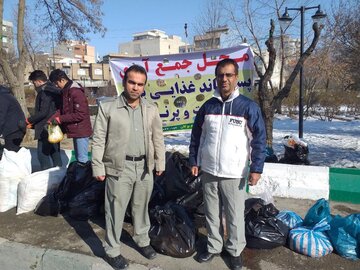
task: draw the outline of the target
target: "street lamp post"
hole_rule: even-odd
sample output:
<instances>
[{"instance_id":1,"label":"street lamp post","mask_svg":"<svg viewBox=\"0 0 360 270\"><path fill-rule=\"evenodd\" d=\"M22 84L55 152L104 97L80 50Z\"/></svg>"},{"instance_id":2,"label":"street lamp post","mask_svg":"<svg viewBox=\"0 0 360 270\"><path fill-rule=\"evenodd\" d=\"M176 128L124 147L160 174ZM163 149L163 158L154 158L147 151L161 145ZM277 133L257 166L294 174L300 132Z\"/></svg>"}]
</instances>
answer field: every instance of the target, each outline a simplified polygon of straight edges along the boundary
<instances>
[{"instance_id":1,"label":"street lamp post","mask_svg":"<svg viewBox=\"0 0 360 270\"><path fill-rule=\"evenodd\" d=\"M280 23L282 23L283 27L285 30L293 19L289 16L288 11L289 10L301 11L300 12L301 17L300 44L300 58L303 54L304 44L304 15L306 10L315 9L317 9L316 13L312 16L314 23L320 23L327 15L321 11L320 6L321 5L315 6L309 7L302 6L299 8L285 8L285 13L279 19ZM299 104L298 102L299 110L299 138L303 138L303 67L300 68L299 99Z\"/></svg>"}]
</instances>

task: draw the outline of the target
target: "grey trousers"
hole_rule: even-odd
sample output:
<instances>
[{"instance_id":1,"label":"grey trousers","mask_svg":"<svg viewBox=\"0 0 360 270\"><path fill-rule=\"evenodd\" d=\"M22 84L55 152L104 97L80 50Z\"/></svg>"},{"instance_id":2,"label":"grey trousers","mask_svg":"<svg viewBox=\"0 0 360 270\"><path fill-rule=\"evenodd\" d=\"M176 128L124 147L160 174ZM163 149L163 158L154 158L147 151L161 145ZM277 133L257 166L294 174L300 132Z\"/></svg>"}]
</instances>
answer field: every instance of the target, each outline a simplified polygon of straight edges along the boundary
<instances>
[{"instance_id":1,"label":"grey trousers","mask_svg":"<svg viewBox=\"0 0 360 270\"><path fill-rule=\"evenodd\" d=\"M207 233L207 248L209 253L221 253L223 247L233 256L239 256L246 245L244 225L245 189L245 178L240 179L217 177L204 172L201 178L204 194L204 198ZM222 211L221 212L222 207L224 208L226 220L226 228L228 237L225 243L223 237L223 229L221 221Z\"/></svg>"},{"instance_id":2,"label":"grey trousers","mask_svg":"<svg viewBox=\"0 0 360 270\"><path fill-rule=\"evenodd\" d=\"M144 247L150 244L150 239L148 234L150 227L150 223L148 211L148 205L151 195L153 187L153 176L147 173L146 172L146 165L144 160L140 161L125 161L125 166L123 171L119 177L108 175L106 176L105 195L105 210L106 232L104 249L107 255L113 257L120 255L120 239L122 231L124 218L129 201L131 203L132 213L131 211L134 231L133 238L136 244L140 247Z\"/></svg>"}]
</instances>

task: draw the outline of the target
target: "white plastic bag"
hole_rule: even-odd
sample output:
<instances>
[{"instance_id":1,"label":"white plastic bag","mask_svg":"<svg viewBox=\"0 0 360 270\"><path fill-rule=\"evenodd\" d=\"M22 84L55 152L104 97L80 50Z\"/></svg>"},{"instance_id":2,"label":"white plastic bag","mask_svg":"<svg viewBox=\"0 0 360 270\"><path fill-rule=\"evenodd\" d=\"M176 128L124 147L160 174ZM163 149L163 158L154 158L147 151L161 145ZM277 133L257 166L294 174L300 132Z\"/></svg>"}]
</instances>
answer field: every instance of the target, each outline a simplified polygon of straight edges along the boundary
<instances>
[{"instance_id":1,"label":"white plastic bag","mask_svg":"<svg viewBox=\"0 0 360 270\"><path fill-rule=\"evenodd\" d=\"M20 214L32 211L36 208L36 206L41 199L48 194L56 190L63 179L66 173L67 168L59 167L55 167L47 170L36 172L26 177L19 183L18 190L18 196L17 215Z\"/></svg>"},{"instance_id":2,"label":"white plastic bag","mask_svg":"<svg viewBox=\"0 0 360 270\"><path fill-rule=\"evenodd\" d=\"M31 174L31 157L30 150L25 148L21 148L18 152L10 151L4 149L3 155L0 161L0 212L4 212L14 207L16 207L17 203L17 197L18 183L26 176Z\"/></svg>"},{"instance_id":3,"label":"white plastic bag","mask_svg":"<svg viewBox=\"0 0 360 270\"><path fill-rule=\"evenodd\" d=\"M51 143L58 143L62 141L64 137L63 133L59 125L55 125L49 124L48 127L48 141Z\"/></svg>"}]
</instances>

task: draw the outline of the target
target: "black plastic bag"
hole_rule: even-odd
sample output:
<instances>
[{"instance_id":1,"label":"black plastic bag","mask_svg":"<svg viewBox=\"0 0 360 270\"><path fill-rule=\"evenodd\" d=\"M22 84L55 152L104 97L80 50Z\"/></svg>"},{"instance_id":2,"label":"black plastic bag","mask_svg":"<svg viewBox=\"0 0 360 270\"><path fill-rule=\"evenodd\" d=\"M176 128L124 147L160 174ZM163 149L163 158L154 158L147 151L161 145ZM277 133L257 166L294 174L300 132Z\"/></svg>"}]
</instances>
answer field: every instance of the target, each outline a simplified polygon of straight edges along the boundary
<instances>
[{"instance_id":1,"label":"black plastic bag","mask_svg":"<svg viewBox=\"0 0 360 270\"><path fill-rule=\"evenodd\" d=\"M37 214L41 216L53 216L57 217L60 212L60 203L58 199L56 197L55 199L54 192L43 197L39 202L34 210L35 214Z\"/></svg>"},{"instance_id":2,"label":"black plastic bag","mask_svg":"<svg viewBox=\"0 0 360 270\"><path fill-rule=\"evenodd\" d=\"M65 202L76 196L76 195L80 193L94 182L95 180L92 175L92 171L91 162L89 161L85 164L75 161L70 163L67 170L65 178L63 180L60 184L55 194L56 198L60 200Z\"/></svg>"},{"instance_id":3,"label":"black plastic bag","mask_svg":"<svg viewBox=\"0 0 360 270\"><path fill-rule=\"evenodd\" d=\"M288 135L283 138L283 143L285 150L284 157L279 160L279 163L293 164L304 165L309 165L310 163L308 159L309 150L308 145L297 137L293 135Z\"/></svg>"},{"instance_id":4,"label":"black plastic bag","mask_svg":"<svg viewBox=\"0 0 360 270\"><path fill-rule=\"evenodd\" d=\"M105 189L105 182L98 182L92 175L92 170L90 161L85 164L83 164L76 161L69 164L66 175L55 192L44 197L36 206L35 213L44 216L57 216L60 212L61 214L68 212L71 217L76 219L85 220L93 216L97 216L104 203Z\"/></svg>"},{"instance_id":5,"label":"black plastic bag","mask_svg":"<svg viewBox=\"0 0 360 270\"><path fill-rule=\"evenodd\" d=\"M187 214L185 209L181 206L176 204L168 204L164 206L158 206L150 211L150 216L152 225L149 234L152 247L159 253L178 258L183 258L191 256L195 251L195 239L196 237L194 225Z\"/></svg>"},{"instance_id":6,"label":"black plastic bag","mask_svg":"<svg viewBox=\"0 0 360 270\"><path fill-rule=\"evenodd\" d=\"M184 207L193 221L194 221L196 229L197 228L204 227L206 224L205 212L204 208L203 193L201 188L200 190L185 195L181 197L176 200L176 203Z\"/></svg>"},{"instance_id":7,"label":"black plastic bag","mask_svg":"<svg viewBox=\"0 0 360 270\"><path fill-rule=\"evenodd\" d=\"M200 180L197 176L193 176L191 172L191 167L188 161L188 158L182 154L178 152L174 152L167 158L166 169L160 182L164 189L165 193L165 200L173 200L182 196L186 194L192 193L202 188ZM199 171L199 176L201 173Z\"/></svg>"},{"instance_id":8,"label":"black plastic bag","mask_svg":"<svg viewBox=\"0 0 360 270\"><path fill-rule=\"evenodd\" d=\"M301 165L301 164L305 165L309 165L310 163L308 159L308 154L309 152L308 147L303 146L299 145L295 145L294 148L289 147L285 146L285 152L284 157L279 160L279 163L294 164Z\"/></svg>"},{"instance_id":9,"label":"black plastic bag","mask_svg":"<svg viewBox=\"0 0 360 270\"><path fill-rule=\"evenodd\" d=\"M279 212L273 204L264 205L262 199L256 199L252 201L253 204L251 208L249 208L249 201L247 206L245 209L245 234L248 248L265 249L269 249L285 245L289 231L288 226L284 224L281 220L279 220L275 217Z\"/></svg>"},{"instance_id":10,"label":"black plastic bag","mask_svg":"<svg viewBox=\"0 0 360 270\"><path fill-rule=\"evenodd\" d=\"M268 147L267 145L266 150L265 162L272 163L277 163L278 161L278 159L274 152L273 148L269 146Z\"/></svg>"},{"instance_id":11,"label":"black plastic bag","mask_svg":"<svg viewBox=\"0 0 360 270\"><path fill-rule=\"evenodd\" d=\"M67 204L67 210L70 217L81 220L86 220L92 217L99 215L101 209L104 203L105 197L105 182L99 182L97 181L92 183L92 185L78 194L70 200Z\"/></svg>"}]
</instances>

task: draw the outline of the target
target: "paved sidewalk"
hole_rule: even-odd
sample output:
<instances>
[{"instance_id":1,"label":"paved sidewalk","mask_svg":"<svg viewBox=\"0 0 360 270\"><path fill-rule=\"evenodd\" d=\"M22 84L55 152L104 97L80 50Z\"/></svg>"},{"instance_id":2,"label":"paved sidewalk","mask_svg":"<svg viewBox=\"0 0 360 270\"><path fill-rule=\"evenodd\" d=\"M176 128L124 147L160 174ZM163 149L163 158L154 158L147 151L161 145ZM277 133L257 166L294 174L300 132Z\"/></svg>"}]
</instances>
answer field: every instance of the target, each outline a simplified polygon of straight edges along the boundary
<instances>
[{"instance_id":1,"label":"paved sidewalk","mask_svg":"<svg viewBox=\"0 0 360 270\"><path fill-rule=\"evenodd\" d=\"M38 270L98 269L100 270L111 269L101 258L104 253L102 246L102 242L104 238L104 222L103 218L94 219L89 221L76 221L66 216L50 217L43 217L30 213L16 215L15 208L0 214L0 270L21 270L25 269ZM298 254L285 247L281 247L269 250L245 249L243 254L244 264L244 269L258 270L299 269L303 270L326 269L360 269L360 261L353 261L345 259L334 253L317 259ZM195 254L191 257L180 259L159 254L154 260L149 261L140 254L131 238L132 228L131 224L125 223L122 240L122 253L130 262L129 270L141 270L145 269L158 270L211 270L228 269L228 257L217 257L209 263L200 264L194 258ZM280 210L291 210L303 217L314 202L310 200L302 200L279 198L275 198L274 204ZM343 216L354 213L360 213L360 205L343 203L330 202L332 215L340 214ZM198 237L197 250L204 250L206 241L205 229L201 228Z\"/></svg>"}]
</instances>

